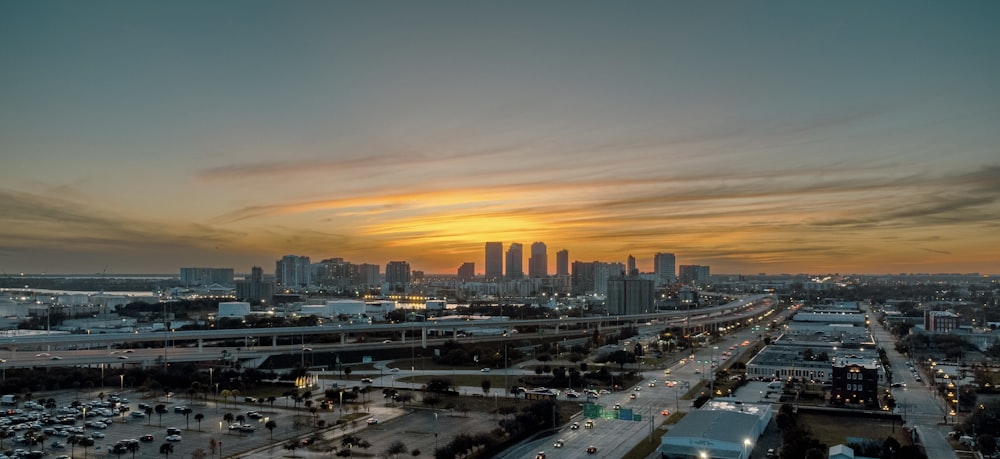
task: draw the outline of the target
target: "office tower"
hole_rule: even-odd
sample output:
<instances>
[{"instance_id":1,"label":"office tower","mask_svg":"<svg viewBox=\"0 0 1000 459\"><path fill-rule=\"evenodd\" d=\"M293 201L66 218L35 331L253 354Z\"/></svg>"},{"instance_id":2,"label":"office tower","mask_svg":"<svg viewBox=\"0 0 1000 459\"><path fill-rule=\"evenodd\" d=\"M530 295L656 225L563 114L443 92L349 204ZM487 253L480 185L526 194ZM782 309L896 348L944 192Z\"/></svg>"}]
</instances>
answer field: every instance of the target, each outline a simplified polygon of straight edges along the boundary
<instances>
[{"instance_id":1,"label":"office tower","mask_svg":"<svg viewBox=\"0 0 1000 459\"><path fill-rule=\"evenodd\" d=\"M534 278L542 278L547 277L547 250L546 245L542 242L534 242L531 247L531 255L529 259L529 277Z\"/></svg>"},{"instance_id":2,"label":"office tower","mask_svg":"<svg viewBox=\"0 0 1000 459\"><path fill-rule=\"evenodd\" d=\"M557 269L556 276L569 276L569 264L568 249L563 249L558 251L556 255L557 261Z\"/></svg>"},{"instance_id":3,"label":"office tower","mask_svg":"<svg viewBox=\"0 0 1000 459\"><path fill-rule=\"evenodd\" d=\"M231 286L234 282L234 268L202 268L192 267L190 268L180 268L180 281L182 285L190 287L197 286L208 286L213 284L217 284L225 286Z\"/></svg>"},{"instance_id":4,"label":"office tower","mask_svg":"<svg viewBox=\"0 0 1000 459\"><path fill-rule=\"evenodd\" d=\"M250 275L244 278L244 280L236 282L236 296L238 300L253 303L258 303L262 301L271 302L274 295L274 282L265 282L262 268L257 266L253 266Z\"/></svg>"},{"instance_id":5,"label":"office tower","mask_svg":"<svg viewBox=\"0 0 1000 459\"><path fill-rule=\"evenodd\" d=\"M692 284L708 282L710 273L709 266L701 265L680 265L678 269L678 280L680 283L689 285Z\"/></svg>"},{"instance_id":6,"label":"office tower","mask_svg":"<svg viewBox=\"0 0 1000 459\"><path fill-rule=\"evenodd\" d=\"M485 245L485 280L488 282L495 282L501 280L503 276L503 247L502 242L487 242Z\"/></svg>"},{"instance_id":7,"label":"office tower","mask_svg":"<svg viewBox=\"0 0 1000 459\"><path fill-rule=\"evenodd\" d=\"M380 266L376 264L372 264L362 263L364 264L355 265L357 274L353 276L355 285L362 286L366 286L370 287L379 285L381 282L381 277Z\"/></svg>"},{"instance_id":8,"label":"office tower","mask_svg":"<svg viewBox=\"0 0 1000 459\"><path fill-rule=\"evenodd\" d=\"M649 313L653 311L654 297L654 282L646 279L616 277L608 280L607 295L607 310L609 314L638 314Z\"/></svg>"},{"instance_id":9,"label":"office tower","mask_svg":"<svg viewBox=\"0 0 1000 459\"><path fill-rule=\"evenodd\" d=\"M312 271L309 257L292 255L286 255L282 259L277 261L275 275L277 283L283 287L287 288L294 287L304 287L311 284L311 275Z\"/></svg>"},{"instance_id":10,"label":"office tower","mask_svg":"<svg viewBox=\"0 0 1000 459\"><path fill-rule=\"evenodd\" d=\"M625 268L623 264L619 263L610 263L594 261L592 262L574 262L572 265L571 286L571 290L574 295L607 294L608 281L613 278L622 276Z\"/></svg>"},{"instance_id":11,"label":"office tower","mask_svg":"<svg viewBox=\"0 0 1000 459\"><path fill-rule=\"evenodd\" d=\"M506 254L506 277L508 280L515 279L520 279L524 277L523 264L523 246L519 243L511 243Z\"/></svg>"},{"instance_id":12,"label":"office tower","mask_svg":"<svg viewBox=\"0 0 1000 459\"><path fill-rule=\"evenodd\" d=\"M656 253L654 257L654 273L656 274L658 285L664 285L672 283L676 281L676 261L674 253Z\"/></svg>"},{"instance_id":13,"label":"office tower","mask_svg":"<svg viewBox=\"0 0 1000 459\"><path fill-rule=\"evenodd\" d=\"M638 272L636 268L636 261L635 257L630 254L627 258L626 269L626 276L637 276Z\"/></svg>"},{"instance_id":14,"label":"office tower","mask_svg":"<svg viewBox=\"0 0 1000 459\"><path fill-rule=\"evenodd\" d=\"M404 261L390 261L386 267L386 283L391 285L404 286L410 284L410 267L408 263Z\"/></svg>"},{"instance_id":15,"label":"office tower","mask_svg":"<svg viewBox=\"0 0 1000 459\"><path fill-rule=\"evenodd\" d=\"M467 282L472 281L475 275L475 264L472 262L465 262L458 268L457 277L458 282Z\"/></svg>"}]
</instances>

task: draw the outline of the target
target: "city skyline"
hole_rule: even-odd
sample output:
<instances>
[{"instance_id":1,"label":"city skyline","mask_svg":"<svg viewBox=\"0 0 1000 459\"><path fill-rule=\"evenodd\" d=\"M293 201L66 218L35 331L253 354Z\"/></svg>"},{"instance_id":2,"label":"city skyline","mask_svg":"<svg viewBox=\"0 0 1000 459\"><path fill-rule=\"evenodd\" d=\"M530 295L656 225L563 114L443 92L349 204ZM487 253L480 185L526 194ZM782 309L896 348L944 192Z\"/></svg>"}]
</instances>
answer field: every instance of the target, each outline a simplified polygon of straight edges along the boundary
<instances>
[{"instance_id":1,"label":"city skyline","mask_svg":"<svg viewBox=\"0 0 1000 459\"><path fill-rule=\"evenodd\" d=\"M618 4L568 2L480 4L456 2L217 2L40 2L0 3L0 97L0 268L5 273L171 273L184 266L268 267L286 254L380 264L399 259L426 273L454 273L466 261L484 271L483 243L544 241L551 250L568 249L571 260L624 262L631 253L642 272L652 272L654 253L674 252L678 264L712 266L712 273L1000 273L1000 85L999 3L911 2L806 4L799 2L684 3L641 1Z\"/></svg>"}]
</instances>

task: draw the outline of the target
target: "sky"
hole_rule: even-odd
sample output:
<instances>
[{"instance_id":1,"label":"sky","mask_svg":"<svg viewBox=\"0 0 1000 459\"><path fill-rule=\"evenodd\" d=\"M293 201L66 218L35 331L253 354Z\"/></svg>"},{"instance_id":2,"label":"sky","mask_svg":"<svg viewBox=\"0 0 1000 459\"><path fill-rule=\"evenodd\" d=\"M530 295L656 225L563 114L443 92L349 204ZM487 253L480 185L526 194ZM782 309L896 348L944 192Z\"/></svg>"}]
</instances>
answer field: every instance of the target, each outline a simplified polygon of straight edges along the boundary
<instances>
[{"instance_id":1,"label":"sky","mask_svg":"<svg viewBox=\"0 0 1000 459\"><path fill-rule=\"evenodd\" d=\"M709 265L713 273L1000 273L1000 2L880 1L500 1L87 1L0 1L0 268L5 273L174 273L181 267L273 268L284 254L381 264L400 259L427 273L453 273L465 261L484 271L484 242L547 243L551 273L557 250L568 249L571 261L623 262L633 254L641 271L651 271L655 252L674 252L678 264Z\"/></svg>"}]
</instances>

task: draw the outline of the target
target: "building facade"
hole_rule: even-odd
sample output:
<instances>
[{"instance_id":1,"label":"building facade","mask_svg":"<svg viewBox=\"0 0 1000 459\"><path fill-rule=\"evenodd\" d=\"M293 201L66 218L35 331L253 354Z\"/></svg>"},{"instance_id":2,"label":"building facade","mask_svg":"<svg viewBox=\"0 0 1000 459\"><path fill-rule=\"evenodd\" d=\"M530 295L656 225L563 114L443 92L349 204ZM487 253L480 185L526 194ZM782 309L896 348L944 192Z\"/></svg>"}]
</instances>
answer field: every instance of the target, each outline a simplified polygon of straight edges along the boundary
<instances>
[{"instance_id":1,"label":"building facade","mask_svg":"<svg viewBox=\"0 0 1000 459\"><path fill-rule=\"evenodd\" d=\"M502 242L487 242L485 245L485 280L488 282L496 282L502 279L503 275L503 259L504 255Z\"/></svg>"},{"instance_id":2,"label":"building facade","mask_svg":"<svg viewBox=\"0 0 1000 459\"><path fill-rule=\"evenodd\" d=\"M190 268L180 268L180 280L181 284L187 287L204 286L215 284L226 286L232 286L234 282L234 268L202 268L192 267Z\"/></svg>"},{"instance_id":3,"label":"building facade","mask_svg":"<svg viewBox=\"0 0 1000 459\"><path fill-rule=\"evenodd\" d=\"M534 242L531 246L531 255L529 259L529 277L536 278L543 278L548 276L547 267L547 246L542 242Z\"/></svg>"},{"instance_id":4,"label":"building facade","mask_svg":"<svg viewBox=\"0 0 1000 459\"><path fill-rule=\"evenodd\" d=\"M567 249L562 249L556 253L556 276L569 276L569 255Z\"/></svg>"},{"instance_id":5,"label":"building facade","mask_svg":"<svg viewBox=\"0 0 1000 459\"><path fill-rule=\"evenodd\" d=\"M457 280L460 282L469 282L473 280L475 276L475 264L472 262L465 262L458 268L457 275Z\"/></svg>"},{"instance_id":6,"label":"building facade","mask_svg":"<svg viewBox=\"0 0 1000 459\"><path fill-rule=\"evenodd\" d=\"M275 279L277 284L285 288L300 287L304 287L312 284L312 270L310 258L305 256L287 255L276 262Z\"/></svg>"},{"instance_id":7,"label":"building facade","mask_svg":"<svg viewBox=\"0 0 1000 459\"><path fill-rule=\"evenodd\" d=\"M875 409L878 405L878 395L879 369L877 360L866 360L845 358L835 360L832 366L832 386L830 396L830 403L836 405L857 405Z\"/></svg>"},{"instance_id":8,"label":"building facade","mask_svg":"<svg viewBox=\"0 0 1000 459\"><path fill-rule=\"evenodd\" d=\"M653 312L653 307L655 295L654 282L650 280L625 277L616 277L608 281L607 310L609 314L640 314Z\"/></svg>"},{"instance_id":9,"label":"building facade","mask_svg":"<svg viewBox=\"0 0 1000 459\"><path fill-rule=\"evenodd\" d=\"M524 277L523 262L523 246L519 243L511 243L506 253L506 279L511 280L521 279Z\"/></svg>"},{"instance_id":10,"label":"building facade","mask_svg":"<svg viewBox=\"0 0 1000 459\"><path fill-rule=\"evenodd\" d=\"M676 259L674 253L656 253L654 256L654 271L658 279L659 285L665 285L676 282Z\"/></svg>"},{"instance_id":11,"label":"building facade","mask_svg":"<svg viewBox=\"0 0 1000 459\"><path fill-rule=\"evenodd\" d=\"M404 261L390 261L386 266L386 283L395 286L405 286L410 284L411 280L411 276L410 265Z\"/></svg>"}]
</instances>

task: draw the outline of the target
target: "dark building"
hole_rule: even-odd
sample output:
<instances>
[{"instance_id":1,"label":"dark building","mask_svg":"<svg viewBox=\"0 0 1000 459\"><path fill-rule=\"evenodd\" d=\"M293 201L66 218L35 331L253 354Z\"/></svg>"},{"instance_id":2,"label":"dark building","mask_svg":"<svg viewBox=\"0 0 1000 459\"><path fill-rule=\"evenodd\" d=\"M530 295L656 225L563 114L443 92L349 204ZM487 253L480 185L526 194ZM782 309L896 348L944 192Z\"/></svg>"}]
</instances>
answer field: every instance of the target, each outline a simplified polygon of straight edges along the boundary
<instances>
[{"instance_id":1,"label":"dark building","mask_svg":"<svg viewBox=\"0 0 1000 459\"><path fill-rule=\"evenodd\" d=\"M547 270L547 246L542 242L534 242L531 247L531 255L529 259L529 277L534 278L541 278L548 277Z\"/></svg>"},{"instance_id":2,"label":"dark building","mask_svg":"<svg viewBox=\"0 0 1000 459\"><path fill-rule=\"evenodd\" d=\"M556 276L568 276L570 271L569 270L569 259L568 250L562 249L556 253Z\"/></svg>"},{"instance_id":3,"label":"dark building","mask_svg":"<svg viewBox=\"0 0 1000 459\"><path fill-rule=\"evenodd\" d=\"M475 264L472 262L464 262L458 269L457 276L457 280L461 282L468 282L474 279L475 273Z\"/></svg>"},{"instance_id":4,"label":"dark building","mask_svg":"<svg viewBox=\"0 0 1000 459\"><path fill-rule=\"evenodd\" d=\"M501 242L487 242L485 245L485 280L488 282L495 282L501 280L503 276L503 262L504 255L503 250L503 246Z\"/></svg>"},{"instance_id":5,"label":"dark building","mask_svg":"<svg viewBox=\"0 0 1000 459\"><path fill-rule=\"evenodd\" d=\"M653 280L624 277L617 277L608 280L607 305L608 314L640 314L653 312L653 307L655 295Z\"/></svg>"},{"instance_id":6,"label":"dark building","mask_svg":"<svg viewBox=\"0 0 1000 459\"><path fill-rule=\"evenodd\" d=\"M879 367L876 361L846 357L836 359L832 366L832 386L830 396L830 403L834 405L853 405L874 408L878 407L878 399Z\"/></svg>"},{"instance_id":7,"label":"dark building","mask_svg":"<svg viewBox=\"0 0 1000 459\"><path fill-rule=\"evenodd\" d=\"M511 243L506 253L506 279L511 280L521 279L524 277L523 264L523 246L519 243Z\"/></svg>"},{"instance_id":8,"label":"dark building","mask_svg":"<svg viewBox=\"0 0 1000 459\"><path fill-rule=\"evenodd\" d=\"M404 261L390 261L386 266L386 283L397 286L407 286L410 282L410 267L408 263Z\"/></svg>"},{"instance_id":9,"label":"dark building","mask_svg":"<svg viewBox=\"0 0 1000 459\"><path fill-rule=\"evenodd\" d=\"M227 286L232 286L234 282L234 268L196 268L180 268L180 280L181 284L188 287L205 286L216 284Z\"/></svg>"},{"instance_id":10,"label":"dark building","mask_svg":"<svg viewBox=\"0 0 1000 459\"><path fill-rule=\"evenodd\" d=\"M259 303L262 301L273 302L275 287L274 283L269 281L265 281L262 267L257 266L253 266L250 275L245 277L244 280L236 282L236 296L238 300L254 303Z\"/></svg>"}]
</instances>

